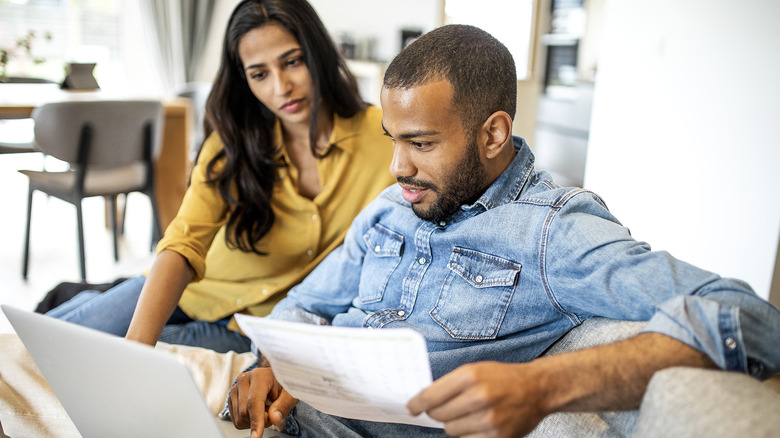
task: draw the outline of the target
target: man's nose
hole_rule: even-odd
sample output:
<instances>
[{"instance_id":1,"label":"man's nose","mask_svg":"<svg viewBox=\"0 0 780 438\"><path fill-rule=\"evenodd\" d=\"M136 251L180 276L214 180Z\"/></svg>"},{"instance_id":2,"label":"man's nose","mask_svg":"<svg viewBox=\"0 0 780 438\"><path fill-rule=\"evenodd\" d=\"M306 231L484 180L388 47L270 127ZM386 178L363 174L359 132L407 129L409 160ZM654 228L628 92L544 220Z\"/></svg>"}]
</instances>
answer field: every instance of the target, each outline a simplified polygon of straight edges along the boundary
<instances>
[{"instance_id":1,"label":"man's nose","mask_svg":"<svg viewBox=\"0 0 780 438\"><path fill-rule=\"evenodd\" d=\"M392 176L397 179L401 177L410 177L415 175L417 170L412 161L408 148L402 145L394 144L394 151L392 160L389 169Z\"/></svg>"}]
</instances>

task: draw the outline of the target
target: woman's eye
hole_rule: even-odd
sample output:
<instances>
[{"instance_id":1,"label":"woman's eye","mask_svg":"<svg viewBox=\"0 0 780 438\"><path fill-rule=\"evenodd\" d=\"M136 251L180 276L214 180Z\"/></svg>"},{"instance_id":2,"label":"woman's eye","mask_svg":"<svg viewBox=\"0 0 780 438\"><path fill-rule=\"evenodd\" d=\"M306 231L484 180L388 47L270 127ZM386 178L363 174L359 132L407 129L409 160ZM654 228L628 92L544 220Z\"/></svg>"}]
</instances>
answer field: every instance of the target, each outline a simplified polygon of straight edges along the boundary
<instances>
[{"instance_id":1,"label":"woman's eye","mask_svg":"<svg viewBox=\"0 0 780 438\"><path fill-rule=\"evenodd\" d=\"M295 66L299 65L303 63L303 58L301 57L297 57L295 58L291 58L287 63L288 66Z\"/></svg>"},{"instance_id":2,"label":"woman's eye","mask_svg":"<svg viewBox=\"0 0 780 438\"><path fill-rule=\"evenodd\" d=\"M255 80L261 80L265 78L266 77L266 73L264 72L253 72L250 77Z\"/></svg>"}]
</instances>

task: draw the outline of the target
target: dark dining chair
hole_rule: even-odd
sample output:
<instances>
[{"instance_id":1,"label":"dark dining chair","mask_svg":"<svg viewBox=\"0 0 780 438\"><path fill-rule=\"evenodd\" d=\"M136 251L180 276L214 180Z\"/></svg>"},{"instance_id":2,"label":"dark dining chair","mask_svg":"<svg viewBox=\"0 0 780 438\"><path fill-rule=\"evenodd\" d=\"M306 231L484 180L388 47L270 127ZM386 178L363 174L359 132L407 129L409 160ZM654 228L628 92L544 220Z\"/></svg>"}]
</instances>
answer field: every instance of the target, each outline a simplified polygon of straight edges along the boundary
<instances>
[{"instance_id":1,"label":"dark dining chair","mask_svg":"<svg viewBox=\"0 0 780 438\"><path fill-rule=\"evenodd\" d=\"M116 213L116 196L133 192L142 192L150 198L153 218L152 245L161 235L154 190L154 162L160 148L163 114L163 107L160 101L129 100L125 101L72 101L46 104L35 109L31 117L35 120L34 133L36 145L43 153L68 163L70 167L65 171L45 171L19 170L29 178L28 203L22 274L26 280L28 272L33 192L39 191L71 203L76 207L81 277L82 281L86 281L86 272L82 201L86 197L103 196L109 204L108 209L113 234L114 258L118 260L118 231Z\"/></svg>"}]
</instances>

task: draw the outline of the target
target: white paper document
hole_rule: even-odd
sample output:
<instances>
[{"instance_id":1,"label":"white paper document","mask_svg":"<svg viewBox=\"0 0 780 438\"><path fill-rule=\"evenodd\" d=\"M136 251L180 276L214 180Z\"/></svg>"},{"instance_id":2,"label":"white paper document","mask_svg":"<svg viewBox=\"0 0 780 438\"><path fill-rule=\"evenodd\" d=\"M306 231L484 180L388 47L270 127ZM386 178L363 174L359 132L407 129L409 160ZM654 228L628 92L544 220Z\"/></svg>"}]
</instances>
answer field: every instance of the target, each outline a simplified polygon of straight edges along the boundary
<instances>
[{"instance_id":1,"label":"white paper document","mask_svg":"<svg viewBox=\"0 0 780 438\"><path fill-rule=\"evenodd\" d=\"M249 337L268 360L278 381L292 396L327 414L348 418L380 422L404 423L430 427L443 428L443 424L423 414L416 417L409 414L405 406L412 397L432 383L432 376L426 344L422 335L410 329L390 329L378 330L314 325L279 321L238 314L236 319L243 332Z\"/></svg>"}]
</instances>

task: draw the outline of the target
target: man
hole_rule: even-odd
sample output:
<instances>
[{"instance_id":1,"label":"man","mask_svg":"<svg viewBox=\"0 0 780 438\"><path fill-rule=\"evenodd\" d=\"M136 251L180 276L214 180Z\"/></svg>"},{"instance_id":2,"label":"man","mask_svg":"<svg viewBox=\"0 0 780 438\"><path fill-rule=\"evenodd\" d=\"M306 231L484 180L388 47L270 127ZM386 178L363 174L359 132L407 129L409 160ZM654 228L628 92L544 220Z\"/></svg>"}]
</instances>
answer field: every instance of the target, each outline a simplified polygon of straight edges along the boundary
<instances>
[{"instance_id":1,"label":"man","mask_svg":"<svg viewBox=\"0 0 780 438\"><path fill-rule=\"evenodd\" d=\"M742 371L763 379L780 371L780 353L772 344L780 335L780 312L754 294L746 284L706 272L633 240L596 195L581 189L559 188L546 173L533 170L533 156L524 141L511 135L516 93L515 66L506 48L488 34L471 26L442 26L425 35L403 50L387 69L381 97L384 129L395 145L390 171L399 182L385 191L355 219L342 247L329 256L309 277L277 305L270 317L332 325L378 328L411 327L426 336L435 382L408 403L412 414L425 413L445 423L445 430L348 420L321 414L287 394L266 367L241 375L229 398L230 413L237 427L263 428L264 423L285 424L288 432L327 436L428 436L457 435L516 436L528 433L547 415L554 412L635 409L654 371L677 365ZM628 340L568 354L538 358L550 345L584 320L593 316L650 321L640 334Z\"/></svg>"}]
</instances>

